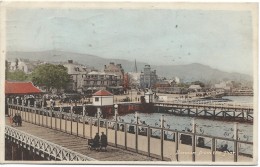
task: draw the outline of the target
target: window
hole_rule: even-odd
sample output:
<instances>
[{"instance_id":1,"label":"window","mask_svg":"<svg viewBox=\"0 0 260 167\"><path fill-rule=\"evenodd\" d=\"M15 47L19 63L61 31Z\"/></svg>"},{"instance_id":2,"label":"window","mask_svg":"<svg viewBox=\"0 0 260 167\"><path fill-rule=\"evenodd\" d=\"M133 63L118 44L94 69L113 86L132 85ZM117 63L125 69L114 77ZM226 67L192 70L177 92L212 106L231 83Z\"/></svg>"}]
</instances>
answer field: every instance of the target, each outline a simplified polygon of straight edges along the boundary
<instances>
[{"instance_id":1,"label":"window","mask_svg":"<svg viewBox=\"0 0 260 167\"><path fill-rule=\"evenodd\" d=\"M95 97L95 102L98 102L99 101L99 97Z\"/></svg>"}]
</instances>

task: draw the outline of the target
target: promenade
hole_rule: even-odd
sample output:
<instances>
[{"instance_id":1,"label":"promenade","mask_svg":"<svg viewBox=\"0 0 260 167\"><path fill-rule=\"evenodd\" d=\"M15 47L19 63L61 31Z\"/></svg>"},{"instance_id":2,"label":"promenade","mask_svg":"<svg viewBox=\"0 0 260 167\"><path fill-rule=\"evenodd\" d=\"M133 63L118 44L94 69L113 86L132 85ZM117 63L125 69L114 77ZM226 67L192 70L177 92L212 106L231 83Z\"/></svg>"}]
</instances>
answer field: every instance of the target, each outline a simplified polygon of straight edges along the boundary
<instances>
[{"instance_id":1,"label":"promenade","mask_svg":"<svg viewBox=\"0 0 260 167\"><path fill-rule=\"evenodd\" d=\"M23 126L17 128L50 141L66 147L79 152L92 158L100 160L119 161L119 160L126 161L145 161L156 160L188 162L192 161L207 162L234 162L234 160L240 163L246 162L248 163L253 162L253 158L234 152L224 152L216 151L215 143L228 139L210 137L212 136L207 136L208 138L212 138L212 148L205 148L193 145L181 144L180 133L185 134L184 132L173 132L175 135L175 140L166 140L162 135L161 138L152 137L150 132L145 135L134 133L129 133L127 127L129 128L130 124L123 123L125 128L126 129L114 129L108 127L109 122L106 122L105 126L100 124L101 120L99 120L92 118L81 122L80 119L70 119L73 115L63 113L65 118L58 116L56 111L55 116L50 116L39 114L40 109L32 108L20 108L23 110L18 110L13 108L9 108L9 115L13 115L16 113L20 113L23 120ZM108 138L109 145L108 152L101 152L91 151L86 148L87 138L93 138L96 133L100 133L104 131ZM193 134L189 134L195 137L195 141L197 141L198 137L203 135L197 136ZM145 127L148 132L154 127ZM157 128L160 130L172 132L171 130ZM98 125L93 124L98 121ZM8 118L5 122L8 124ZM87 124L86 121L91 123Z\"/></svg>"},{"instance_id":2,"label":"promenade","mask_svg":"<svg viewBox=\"0 0 260 167\"><path fill-rule=\"evenodd\" d=\"M107 147L107 151L100 151L92 150L88 149L87 144L87 138L77 137L77 136L66 133L52 129L43 127L26 122L23 122L23 123L21 127L17 126L12 126L12 127L22 131L38 137L44 140L48 141L66 148L71 150L82 154L92 158L96 160L103 161L154 161L158 160L158 159L141 155L137 153L132 152L118 148L109 146ZM6 117L5 121L7 125L11 126L9 121L9 117Z\"/></svg>"}]
</instances>

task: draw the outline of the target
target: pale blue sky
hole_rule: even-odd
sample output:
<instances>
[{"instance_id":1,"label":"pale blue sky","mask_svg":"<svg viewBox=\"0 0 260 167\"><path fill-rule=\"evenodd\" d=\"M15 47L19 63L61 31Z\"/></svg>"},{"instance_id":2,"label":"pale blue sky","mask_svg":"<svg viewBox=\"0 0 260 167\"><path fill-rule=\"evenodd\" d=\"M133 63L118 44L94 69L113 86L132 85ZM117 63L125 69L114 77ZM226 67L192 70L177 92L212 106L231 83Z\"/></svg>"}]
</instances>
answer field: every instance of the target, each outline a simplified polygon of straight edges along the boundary
<instances>
[{"instance_id":1,"label":"pale blue sky","mask_svg":"<svg viewBox=\"0 0 260 167\"><path fill-rule=\"evenodd\" d=\"M7 13L7 50L12 51L36 51L53 50L53 49L65 51L91 54L106 58L116 58L141 61L151 64L162 65L173 65L193 63L200 63L229 72L239 72L252 75L253 68L252 41L252 20L250 11L229 11L185 10L156 9L150 10L110 9L84 9L73 9L69 10L53 9L22 9Z\"/></svg>"}]
</instances>

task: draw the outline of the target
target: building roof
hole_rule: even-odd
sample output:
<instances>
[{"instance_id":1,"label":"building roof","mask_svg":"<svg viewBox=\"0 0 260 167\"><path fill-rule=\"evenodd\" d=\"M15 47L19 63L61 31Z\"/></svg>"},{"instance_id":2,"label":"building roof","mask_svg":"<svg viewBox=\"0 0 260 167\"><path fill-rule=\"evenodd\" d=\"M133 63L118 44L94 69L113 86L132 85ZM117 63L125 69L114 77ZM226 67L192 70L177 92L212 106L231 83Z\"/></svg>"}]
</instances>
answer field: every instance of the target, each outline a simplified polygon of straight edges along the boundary
<instances>
[{"instance_id":1,"label":"building roof","mask_svg":"<svg viewBox=\"0 0 260 167\"><path fill-rule=\"evenodd\" d=\"M189 89L201 89L201 86L199 85L190 85Z\"/></svg>"},{"instance_id":2,"label":"building roof","mask_svg":"<svg viewBox=\"0 0 260 167\"><path fill-rule=\"evenodd\" d=\"M42 93L42 91L36 87L30 82L13 82L5 81L5 93L6 95L15 94L37 94Z\"/></svg>"},{"instance_id":3,"label":"building roof","mask_svg":"<svg viewBox=\"0 0 260 167\"><path fill-rule=\"evenodd\" d=\"M101 90L97 91L97 92L92 95L94 96L113 96L113 94L105 90Z\"/></svg>"}]
</instances>

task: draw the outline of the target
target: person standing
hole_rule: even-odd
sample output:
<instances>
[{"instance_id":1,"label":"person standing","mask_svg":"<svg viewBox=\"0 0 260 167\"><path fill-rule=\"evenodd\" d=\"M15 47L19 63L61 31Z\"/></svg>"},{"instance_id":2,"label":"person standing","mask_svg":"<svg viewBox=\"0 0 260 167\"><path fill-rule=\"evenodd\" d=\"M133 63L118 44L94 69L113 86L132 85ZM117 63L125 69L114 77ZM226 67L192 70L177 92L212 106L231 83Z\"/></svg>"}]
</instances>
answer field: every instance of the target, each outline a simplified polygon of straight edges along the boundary
<instances>
[{"instance_id":1,"label":"person standing","mask_svg":"<svg viewBox=\"0 0 260 167\"><path fill-rule=\"evenodd\" d=\"M18 126L22 126L22 119L20 114L18 114L17 118Z\"/></svg>"},{"instance_id":2,"label":"person standing","mask_svg":"<svg viewBox=\"0 0 260 167\"><path fill-rule=\"evenodd\" d=\"M13 118L13 123L17 126L18 125L17 120L17 114L15 114L15 116Z\"/></svg>"}]
</instances>

